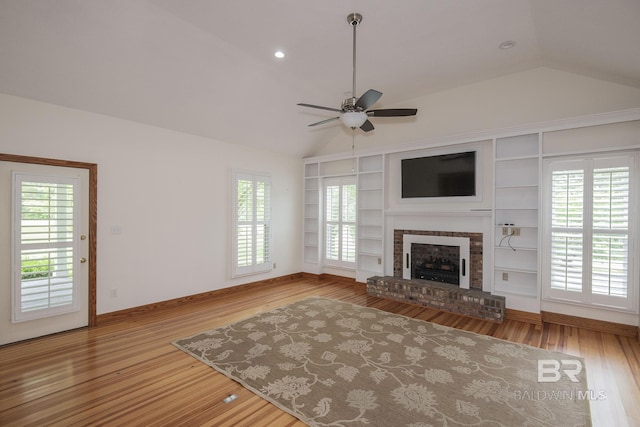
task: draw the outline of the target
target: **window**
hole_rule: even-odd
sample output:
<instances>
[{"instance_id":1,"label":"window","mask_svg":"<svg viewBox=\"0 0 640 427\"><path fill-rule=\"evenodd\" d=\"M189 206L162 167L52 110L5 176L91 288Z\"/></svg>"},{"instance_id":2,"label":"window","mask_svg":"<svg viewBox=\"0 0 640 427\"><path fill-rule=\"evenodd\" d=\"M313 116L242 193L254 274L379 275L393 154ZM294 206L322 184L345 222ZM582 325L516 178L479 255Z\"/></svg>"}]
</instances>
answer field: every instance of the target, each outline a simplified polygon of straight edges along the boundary
<instances>
[{"instance_id":1,"label":"window","mask_svg":"<svg viewBox=\"0 0 640 427\"><path fill-rule=\"evenodd\" d=\"M270 204L270 179L269 175L248 173L234 171L233 176L234 219L233 234L233 260L232 277L263 272L271 270L270 255L270 215L271 211Z\"/></svg>"},{"instance_id":2,"label":"window","mask_svg":"<svg viewBox=\"0 0 640 427\"><path fill-rule=\"evenodd\" d=\"M324 200L325 204L324 227L324 257L325 265L348 268L355 268L356 252L356 191L355 176L329 178L324 181Z\"/></svg>"},{"instance_id":3,"label":"window","mask_svg":"<svg viewBox=\"0 0 640 427\"><path fill-rule=\"evenodd\" d=\"M583 303L629 309L633 308L633 295L636 291L633 278L633 229L634 223L633 196L636 192L634 174L635 155L568 160L552 160L545 163L547 199L545 214L546 257L543 264L546 280L543 292L545 297Z\"/></svg>"},{"instance_id":4,"label":"window","mask_svg":"<svg viewBox=\"0 0 640 427\"><path fill-rule=\"evenodd\" d=\"M78 228L78 207L75 202L78 192L79 180L75 178L32 176L16 173L13 179L14 186L13 217L13 254L12 287L13 291L12 320L18 322L51 316L79 310L78 287L74 280L74 253L78 252L75 234Z\"/></svg>"}]
</instances>

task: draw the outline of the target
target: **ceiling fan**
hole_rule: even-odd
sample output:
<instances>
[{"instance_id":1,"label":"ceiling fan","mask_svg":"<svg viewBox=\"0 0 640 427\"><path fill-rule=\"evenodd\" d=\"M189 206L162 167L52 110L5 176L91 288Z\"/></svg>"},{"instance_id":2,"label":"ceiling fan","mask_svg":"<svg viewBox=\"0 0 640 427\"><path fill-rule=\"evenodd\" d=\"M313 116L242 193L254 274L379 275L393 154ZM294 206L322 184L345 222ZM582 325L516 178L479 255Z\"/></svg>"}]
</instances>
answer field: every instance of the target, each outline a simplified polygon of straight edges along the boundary
<instances>
[{"instance_id":1,"label":"ceiling fan","mask_svg":"<svg viewBox=\"0 0 640 427\"><path fill-rule=\"evenodd\" d=\"M369 110L379 99L382 95L382 93L371 88L358 98L356 98L356 28L362 21L362 15L354 12L347 15L347 20L353 29L353 76L352 97L344 99L340 109L302 103L296 105L307 107L337 112L342 113L338 116L327 119L308 125L309 126L316 126L340 119L347 126L354 130L358 127L367 133L375 128L369 120L368 117L392 117L413 116L417 114L417 109L410 109L406 108L398 109L387 109Z\"/></svg>"}]
</instances>

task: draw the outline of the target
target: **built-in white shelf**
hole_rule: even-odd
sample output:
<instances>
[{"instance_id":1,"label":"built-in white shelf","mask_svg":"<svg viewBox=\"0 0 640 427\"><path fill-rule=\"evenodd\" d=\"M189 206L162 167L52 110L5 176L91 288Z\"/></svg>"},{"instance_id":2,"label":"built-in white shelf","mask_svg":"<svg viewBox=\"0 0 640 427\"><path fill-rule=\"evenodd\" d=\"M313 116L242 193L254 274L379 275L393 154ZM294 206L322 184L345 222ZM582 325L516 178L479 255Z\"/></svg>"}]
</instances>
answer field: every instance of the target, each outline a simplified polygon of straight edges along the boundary
<instances>
[{"instance_id":1,"label":"built-in white shelf","mask_svg":"<svg viewBox=\"0 0 640 427\"><path fill-rule=\"evenodd\" d=\"M371 156L365 156L359 158L359 166L358 170L360 173L373 172L381 172L383 169L384 159L382 155L373 155Z\"/></svg>"},{"instance_id":2,"label":"built-in white shelf","mask_svg":"<svg viewBox=\"0 0 640 427\"><path fill-rule=\"evenodd\" d=\"M384 158L382 154L378 155L365 156L358 158L358 240L357 249L358 253L356 271L356 280L363 282L370 276L383 275L384 227Z\"/></svg>"},{"instance_id":3,"label":"built-in white shelf","mask_svg":"<svg viewBox=\"0 0 640 427\"><path fill-rule=\"evenodd\" d=\"M364 282L369 277L383 274L384 232L384 155L375 155L361 156L353 158L322 161L304 164L304 228L303 243L304 261L309 271L322 272L322 230L321 223L322 207L321 203L323 179L331 177L349 175L357 175L358 229L356 267L356 280Z\"/></svg>"},{"instance_id":4,"label":"built-in white shelf","mask_svg":"<svg viewBox=\"0 0 640 427\"><path fill-rule=\"evenodd\" d=\"M498 160L520 159L524 157L537 157L540 153L540 139L538 133L531 133L531 134L506 137L496 139L495 159Z\"/></svg>"},{"instance_id":5,"label":"built-in white shelf","mask_svg":"<svg viewBox=\"0 0 640 427\"><path fill-rule=\"evenodd\" d=\"M539 205L540 201L539 190L541 157L540 146L540 135L536 133L495 139L495 170L494 207L493 292L507 297L507 306L511 305L531 307L533 298L539 301L540 290L538 250L539 252ZM518 229L519 235L509 235L513 227ZM527 300L523 303L519 300L523 298ZM508 303L515 300L515 304Z\"/></svg>"},{"instance_id":6,"label":"built-in white shelf","mask_svg":"<svg viewBox=\"0 0 640 427\"><path fill-rule=\"evenodd\" d=\"M525 271L509 269L502 269L495 267L494 293L508 297L506 298L513 297L538 298L538 289L537 291L538 276L536 271ZM503 280L503 274L506 274L507 280Z\"/></svg>"},{"instance_id":7,"label":"built-in white shelf","mask_svg":"<svg viewBox=\"0 0 640 427\"><path fill-rule=\"evenodd\" d=\"M538 227L538 209L528 209L510 208L508 209L500 209L495 211L495 222L496 226L504 224L516 224L522 227Z\"/></svg>"},{"instance_id":8,"label":"built-in white shelf","mask_svg":"<svg viewBox=\"0 0 640 427\"><path fill-rule=\"evenodd\" d=\"M305 263L317 265L319 263L320 219L320 188L319 165L318 163L305 164L304 173L304 201L303 224L304 231L303 236L303 258Z\"/></svg>"},{"instance_id":9,"label":"built-in white shelf","mask_svg":"<svg viewBox=\"0 0 640 427\"><path fill-rule=\"evenodd\" d=\"M507 248L497 248L494 252L494 263L495 267L504 270L510 269L516 271L537 272L537 251L533 250L523 250Z\"/></svg>"},{"instance_id":10,"label":"built-in white shelf","mask_svg":"<svg viewBox=\"0 0 640 427\"><path fill-rule=\"evenodd\" d=\"M514 236L504 235L503 232L504 226L500 225L496 225L494 232L495 249L499 249L512 250L512 248L516 248L516 250L530 250L537 251L538 247L538 227L517 226L520 232L520 236Z\"/></svg>"}]
</instances>

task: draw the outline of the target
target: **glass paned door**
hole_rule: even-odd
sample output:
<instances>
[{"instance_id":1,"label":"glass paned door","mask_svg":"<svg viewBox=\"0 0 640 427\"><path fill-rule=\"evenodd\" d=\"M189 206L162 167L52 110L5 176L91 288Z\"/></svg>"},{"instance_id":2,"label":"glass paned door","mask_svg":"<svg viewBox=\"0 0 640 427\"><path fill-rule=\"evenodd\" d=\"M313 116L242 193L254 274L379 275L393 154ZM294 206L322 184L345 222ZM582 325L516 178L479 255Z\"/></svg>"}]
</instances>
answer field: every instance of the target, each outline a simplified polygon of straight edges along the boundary
<instances>
[{"instance_id":1,"label":"glass paned door","mask_svg":"<svg viewBox=\"0 0 640 427\"><path fill-rule=\"evenodd\" d=\"M92 316L91 310L95 308L95 295L90 287L96 268L90 264L95 257L93 250L92 216L95 212L90 204L92 189L91 177L95 170L90 168L91 164L78 164L74 166L63 166L48 164L49 160L34 158L34 162L25 162L0 160L0 236L4 236L5 245L0 245L0 300L7 302L4 315L0 317L0 345L87 326Z\"/></svg>"},{"instance_id":2,"label":"glass paned door","mask_svg":"<svg viewBox=\"0 0 640 427\"><path fill-rule=\"evenodd\" d=\"M13 321L16 322L51 316L78 310L79 304L77 288L74 278L75 264L79 246L75 237L78 232L78 207L76 203L79 183L79 178L43 177L15 174L14 179L14 230Z\"/></svg>"}]
</instances>

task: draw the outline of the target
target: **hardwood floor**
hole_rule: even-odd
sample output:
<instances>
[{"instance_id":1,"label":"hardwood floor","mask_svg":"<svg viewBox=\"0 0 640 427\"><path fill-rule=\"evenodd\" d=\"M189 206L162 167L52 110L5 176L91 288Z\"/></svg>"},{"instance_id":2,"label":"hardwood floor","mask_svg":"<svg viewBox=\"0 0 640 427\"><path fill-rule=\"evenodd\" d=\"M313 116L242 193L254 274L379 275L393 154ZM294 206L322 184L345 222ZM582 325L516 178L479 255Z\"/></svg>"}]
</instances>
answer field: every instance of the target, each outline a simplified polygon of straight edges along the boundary
<instances>
[{"instance_id":1,"label":"hardwood floor","mask_svg":"<svg viewBox=\"0 0 640 427\"><path fill-rule=\"evenodd\" d=\"M297 426L304 424L171 345L173 340L239 320L312 295L325 296L512 341L583 357L586 364L590 389L605 393L605 399L591 402L594 426L640 426L640 341L635 338L597 332L579 328L545 323L542 328L512 320L499 324L468 318L374 297L367 296L363 285L305 278L241 290L204 301L197 301L109 322L96 326L0 347L0 426L82 425ZM227 405L221 401L231 393L239 398Z\"/></svg>"}]
</instances>

